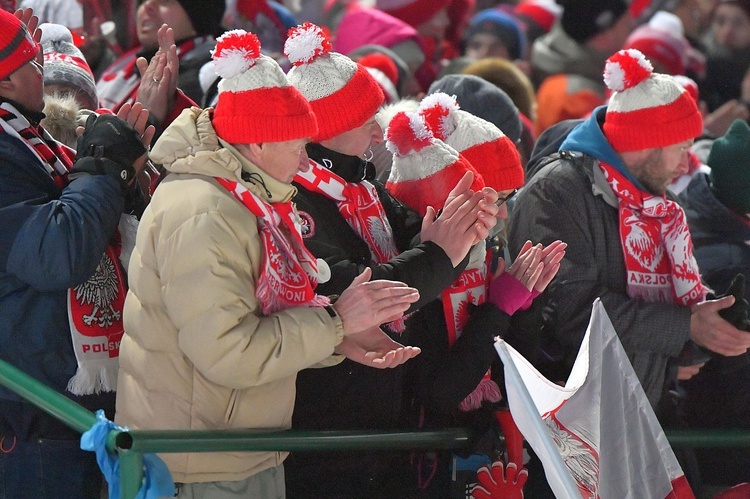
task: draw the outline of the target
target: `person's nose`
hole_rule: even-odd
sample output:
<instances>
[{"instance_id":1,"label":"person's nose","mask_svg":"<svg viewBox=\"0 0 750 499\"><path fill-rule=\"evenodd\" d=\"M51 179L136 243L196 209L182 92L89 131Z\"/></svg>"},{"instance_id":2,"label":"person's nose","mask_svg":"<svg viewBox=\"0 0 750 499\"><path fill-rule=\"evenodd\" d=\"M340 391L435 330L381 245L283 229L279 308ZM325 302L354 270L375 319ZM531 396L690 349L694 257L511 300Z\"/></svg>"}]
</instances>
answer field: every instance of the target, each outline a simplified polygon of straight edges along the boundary
<instances>
[{"instance_id":1,"label":"person's nose","mask_svg":"<svg viewBox=\"0 0 750 499\"><path fill-rule=\"evenodd\" d=\"M382 129L376 121L372 127L372 132L371 145L377 145L382 143L384 139Z\"/></svg>"},{"instance_id":2,"label":"person's nose","mask_svg":"<svg viewBox=\"0 0 750 499\"><path fill-rule=\"evenodd\" d=\"M300 155L300 160L298 170L301 172L306 172L310 169L309 158L305 149L303 147L303 149Z\"/></svg>"},{"instance_id":3,"label":"person's nose","mask_svg":"<svg viewBox=\"0 0 750 499\"><path fill-rule=\"evenodd\" d=\"M505 203L500 206L496 215L496 217L502 220L503 220L507 219L508 215L507 203L506 205Z\"/></svg>"}]
</instances>

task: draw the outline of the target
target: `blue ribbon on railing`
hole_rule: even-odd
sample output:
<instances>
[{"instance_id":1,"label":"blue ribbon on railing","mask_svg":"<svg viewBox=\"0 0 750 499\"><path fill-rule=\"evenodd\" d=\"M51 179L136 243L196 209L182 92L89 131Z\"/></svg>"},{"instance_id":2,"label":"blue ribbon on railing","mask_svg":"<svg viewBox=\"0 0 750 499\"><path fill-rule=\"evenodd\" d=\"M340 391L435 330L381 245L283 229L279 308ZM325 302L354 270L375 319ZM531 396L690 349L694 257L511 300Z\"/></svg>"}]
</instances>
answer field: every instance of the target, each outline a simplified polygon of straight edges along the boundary
<instances>
[{"instance_id":1,"label":"blue ribbon on railing","mask_svg":"<svg viewBox=\"0 0 750 499\"><path fill-rule=\"evenodd\" d=\"M110 430L127 430L118 426L106 418L104 411L100 409L96 412L97 422L81 436L81 449L95 452L98 464L109 485L109 498L120 498L119 460L115 454L108 451L106 447L107 437ZM144 478L143 483L135 499L157 499L164 496L173 497L175 490L175 485L166 464L157 456L153 454L143 454Z\"/></svg>"}]
</instances>

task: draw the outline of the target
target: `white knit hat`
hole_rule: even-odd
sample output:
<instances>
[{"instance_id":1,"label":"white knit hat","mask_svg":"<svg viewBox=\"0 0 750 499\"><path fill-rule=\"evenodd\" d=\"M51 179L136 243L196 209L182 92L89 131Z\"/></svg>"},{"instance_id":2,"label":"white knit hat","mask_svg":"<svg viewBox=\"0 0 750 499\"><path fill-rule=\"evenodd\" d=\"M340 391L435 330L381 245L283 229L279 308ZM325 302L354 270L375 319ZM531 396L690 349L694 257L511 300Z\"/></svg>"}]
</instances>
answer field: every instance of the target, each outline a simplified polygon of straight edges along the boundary
<instances>
[{"instance_id":1,"label":"white knit hat","mask_svg":"<svg viewBox=\"0 0 750 499\"><path fill-rule=\"evenodd\" d=\"M392 118L386 131L386 147L394 154L393 163L386 186L391 194L408 206L424 216L429 205L438 210L442 207L449 193L467 171L472 171L474 175L473 190L481 190L485 185L481 176L466 159L450 146L435 138L419 114L411 112L400 112Z\"/></svg>"},{"instance_id":2,"label":"white knit hat","mask_svg":"<svg viewBox=\"0 0 750 499\"><path fill-rule=\"evenodd\" d=\"M460 109L455 97L440 92L426 96L420 103L419 111L434 136L454 148L466 158L482 176L486 185L498 191L520 188L524 182L524 172L516 146L502 131L493 124Z\"/></svg>"},{"instance_id":3,"label":"white knit hat","mask_svg":"<svg viewBox=\"0 0 750 499\"><path fill-rule=\"evenodd\" d=\"M318 135L312 139L317 142L332 138L362 125L372 118L384 101L384 94L379 85L363 66L359 65L346 56L331 51L331 44L326 33L318 26L308 22L302 25L291 29L284 46L284 54L294 66L288 73L289 81L308 99L318 120L319 128Z\"/></svg>"}]
</instances>

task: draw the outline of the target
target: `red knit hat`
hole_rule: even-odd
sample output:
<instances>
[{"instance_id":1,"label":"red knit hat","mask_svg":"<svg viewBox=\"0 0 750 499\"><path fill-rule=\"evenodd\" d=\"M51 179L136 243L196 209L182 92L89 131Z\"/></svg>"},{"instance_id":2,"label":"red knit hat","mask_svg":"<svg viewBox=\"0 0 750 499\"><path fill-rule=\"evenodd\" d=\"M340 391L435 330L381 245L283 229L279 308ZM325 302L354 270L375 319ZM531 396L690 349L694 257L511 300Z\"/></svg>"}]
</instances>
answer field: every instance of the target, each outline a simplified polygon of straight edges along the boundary
<instances>
[{"instance_id":1,"label":"red knit hat","mask_svg":"<svg viewBox=\"0 0 750 499\"><path fill-rule=\"evenodd\" d=\"M514 14L520 16L524 16L534 21L545 33L550 31L554 23L560 16L562 12L562 7L553 0L523 0L514 7Z\"/></svg>"},{"instance_id":2,"label":"red knit hat","mask_svg":"<svg viewBox=\"0 0 750 499\"><path fill-rule=\"evenodd\" d=\"M366 69L342 54L332 52L328 36L319 26L307 22L301 26L290 29L284 48L285 55L294 66L288 73L289 80L308 100L318 120L319 132L312 140L318 142L330 139L362 125L372 118L384 101L384 95L379 85Z\"/></svg>"},{"instance_id":3,"label":"red knit hat","mask_svg":"<svg viewBox=\"0 0 750 499\"><path fill-rule=\"evenodd\" d=\"M659 148L679 143L699 136L703 128L702 117L695 102L680 84L668 75L652 73L653 69L649 61L636 49L620 50L606 61L604 73L604 81L609 89L613 91L608 104L603 130L605 136L615 151L620 152Z\"/></svg>"},{"instance_id":4,"label":"red knit hat","mask_svg":"<svg viewBox=\"0 0 750 499\"><path fill-rule=\"evenodd\" d=\"M13 73L25 64L32 60L38 54L39 50L38 44L33 40L26 26L13 14L0 9L0 51L3 55L0 61L0 79L4 79Z\"/></svg>"},{"instance_id":5,"label":"red knit hat","mask_svg":"<svg viewBox=\"0 0 750 499\"><path fill-rule=\"evenodd\" d=\"M219 94L212 121L218 136L230 143L252 143L279 142L314 137L318 129L315 116L305 97L289 83L284 73L275 60L260 53L260 43L256 35L242 30L232 30L219 37L212 53L216 73L223 78L218 85Z\"/></svg>"},{"instance_id":6,"label":"red knit hat","mask_svg":"<svg viewBox=\"0 0 750 499\"><path fill-rule=\"evenodd\" d=\"M435 138L419 114L411 112L399 112L392 118L386 131L386 147L394 154L392 167L386 186L391 194L406 205L424 216L429 205L437 210L441 208L450 192L467 171L474 171L474 181L471 188L476 191L482 189L485 185L481 176L466 159L450 146Z\"/></svg>"},{"instance_id":7,"label":"red knit hat","mask_svg":"<svg viewBox=\"0 0 750 499\"><path fill-rule=\"evenodd\" d=\"M393 60L385 54L374 52L360 58L356 62L364 67L376 81L380 86L384 93L386 103L392 103L399 99L399 95L396 86L398 82L399 75L397 66Z\"/></svg>"},{"instance_id":8,"label":"red knit hat","mask_svg":"<svg viewBox=\"0 0 750 499\"><path fill-rule=\"evenodd\" d=\"M482 176L486 185L498 191L515 189L524 185L524 172L516 145L493 124L460 109L455 97L439 92L426 96L420 103L419 111L433 135L461 153Z\"/></svg>"}]
</instances>

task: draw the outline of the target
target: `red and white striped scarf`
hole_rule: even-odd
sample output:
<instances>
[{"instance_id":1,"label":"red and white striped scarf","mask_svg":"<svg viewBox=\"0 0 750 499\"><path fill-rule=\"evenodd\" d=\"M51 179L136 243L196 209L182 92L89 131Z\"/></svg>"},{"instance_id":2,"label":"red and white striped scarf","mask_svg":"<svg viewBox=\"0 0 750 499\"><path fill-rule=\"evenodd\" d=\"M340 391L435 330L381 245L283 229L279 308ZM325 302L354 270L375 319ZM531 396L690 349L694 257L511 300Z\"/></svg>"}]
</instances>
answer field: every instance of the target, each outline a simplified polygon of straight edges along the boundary
<instances>
[{"instance_id":1,"label":"red and white striped scarf","mask_svg":"<svg viewBox=\"0 0 750 499\"><path fill-rule=\"evenodd\" d=\"M600 167L609 185L619 200L620 235L627 274L628 295L649 302L663 302L689 306L705 300L706 290L700 279L698 266L693 254L693 246L683 210L676 202L640 190L613 166L600 162Z\"/></svg>"},{"instance_id":2,"label":"red and white striped scarf","mask_svg":"<svg viewBox=\"0 0 750 499\"><path fill-rule=\"evenodd\" d=\"M238 182L216 177L217 181L250 211L256 217L263 250L263 260L255 292L257 298L261 306L261 312L265 316L293 307L308 306L312 307L329 305L330 301L327 297L316 294L314 290L317 284L317 260L307 249L302 241L300 224L291 202L271 204L259 198Z\"/></svg>"},{"instance_id":3,"label":"red and white striped scarf","mask_svg":"<svg viewBox=\"0 0 750 499\"><path fill-rule=\"evenodd\" d=\"M95 272L86 282L70 289L68 293L68 315L72 343L78 365L75 375L69 380L67 389L76 396L116 390L120 341L124 332L122 313L126 292L125 278L119 262L121 249L120 234L116 232L105 251ZM75 153L68 147L55 141L41 126L35 127L10 103L0 103L0 125L3 131L21 140L35 156L60 189L68 185L68 175Z\"/></svg>"},{"instance_id":4,"label":"red and white striped scarf","mask_svg":"<svg viewBox=\"0 0 750 499\"><path fill-rule=\"evenodd\" d=\"M294 180L309 191L321 194L334 201L340 213L347 223L367 245L371 253L371 264L383 264L396 257L399 253L394 241L392 229L374 185L366 180L356 183L346 181L329 169L333 166L328 159L321 159L328 167L321 165L312 159L308 161L311 168L306 172L298 172ZM405 330L406 315L400 319L387 324L388 329L399 334Z\"/></svg>"},{"instance_id":5,"label":"red and white striped scarf","mask_svg":"<svg viewBox=\"0 0 750 499\"><path fill-rule=\"evenodd\" d=\"M357 183L348 182L327 168L310 159L310 169L306 172L299 172L295 177L295 181L310 191L322 194L335 202L342 216L359 237L367 243L371 253L371 263L376 264L384 264L399 254L395 244L392 230L374 185L365 180ZM330 161L323 158L324 162Z\"/></svg>"}]
</instances>

